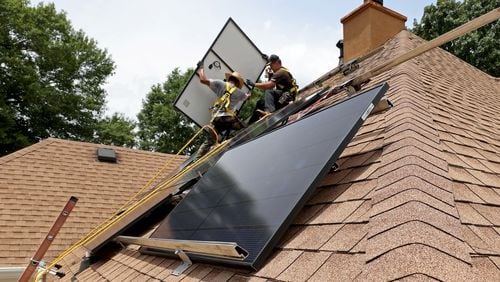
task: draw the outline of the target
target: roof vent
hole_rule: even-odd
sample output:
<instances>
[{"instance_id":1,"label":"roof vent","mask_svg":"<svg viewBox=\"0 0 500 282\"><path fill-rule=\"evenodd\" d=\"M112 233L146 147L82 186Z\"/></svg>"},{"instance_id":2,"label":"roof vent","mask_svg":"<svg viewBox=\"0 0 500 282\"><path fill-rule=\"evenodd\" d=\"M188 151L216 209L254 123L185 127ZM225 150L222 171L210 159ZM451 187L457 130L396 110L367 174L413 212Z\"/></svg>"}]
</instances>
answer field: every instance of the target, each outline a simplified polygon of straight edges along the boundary
<instances>
[{"instance_id":1,"label":"roof vent","mask_svg":"<svg viewBox=\"0 0 500 282\"><path fill-rule=\"evenodd\" d=\"M116 154L114 150L113 149L105 148L98 148L97 151L97 157L99 161L103 162L107 162L116 163L117 161Z\"/></svg>"}]
</instances>

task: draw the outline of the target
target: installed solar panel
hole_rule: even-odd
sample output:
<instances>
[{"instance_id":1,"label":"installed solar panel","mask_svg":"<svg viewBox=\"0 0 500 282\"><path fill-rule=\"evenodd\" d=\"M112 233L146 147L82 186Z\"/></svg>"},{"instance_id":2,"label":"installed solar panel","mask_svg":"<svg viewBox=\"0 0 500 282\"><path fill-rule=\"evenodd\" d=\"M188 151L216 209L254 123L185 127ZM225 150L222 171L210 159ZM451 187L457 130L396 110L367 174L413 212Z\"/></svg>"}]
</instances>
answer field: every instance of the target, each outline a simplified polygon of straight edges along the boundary
<instances>
[{"instance_id":1,"label":"installed solar panel","mask_svg":"<svg viewBox=\"0 0 500 282\"><path fill-rule=\"evenodd\" d=\"M330 169L341 153L373 108L388 89L388 85L384 83L361 94L352 97L332 107L322 110L294 123L277 129L228 151L207 172L170 214L165 219L150 237L155 238L212 241L235 242L250 253L244 261L236 261L192 255L192 259L221 262L247 266L255 269L259 269L278 241L313 192L318 183ZM144 248L142 251L158 253L162 251Z\"/></svg>"},{"instance_id":2,"label":"installed solar panel","mask_svg":"<svg viewBox=\"0 0 500 282\"><path fill-rule=\"evenodd\" d=\"M319 100L322 96L326 94L328 88L326 87L312 94L305 98L300 99L273 113L266 118L262 119L255 123L244 129L239 131L231 140L230 147L232 148L240 144L250 140L273 128L277 125L285 121L292 115L306 108L311 105L315 102Z\"/></svg>"}]
</instances>

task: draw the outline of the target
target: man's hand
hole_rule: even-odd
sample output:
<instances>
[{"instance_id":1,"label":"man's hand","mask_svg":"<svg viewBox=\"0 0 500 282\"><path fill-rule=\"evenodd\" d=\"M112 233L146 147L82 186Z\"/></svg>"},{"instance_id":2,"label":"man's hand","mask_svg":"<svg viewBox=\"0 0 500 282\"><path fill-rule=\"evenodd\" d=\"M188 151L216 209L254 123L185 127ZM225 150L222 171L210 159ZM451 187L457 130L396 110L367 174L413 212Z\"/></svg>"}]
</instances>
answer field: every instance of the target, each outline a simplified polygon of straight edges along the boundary
<instances>
[{"instance_id":1,"label":"man's hand","mask_svg":"<svg viewBox=\"0 0 500 282\"><path fill-rule=\"evenodd\" d=\"M251 87L253 87L251 88L255 87L255 83L251 80L250 79L246 79L246 84Z\"/></svg>"},{"instance_id":2,"label":"man's hand","mask_svg":"<svg viewBox=\"0 0 500 282\"><path fill-rule=\"evenodd\" d=\"M197 70L204 67L204 65L203 61L200 60L197 64Z\"/></svg>"},{"instance_id":3,"label":"man's hand","mask_svg":"<svg viewBox=\"0 0 500 282\"><path fill-rule=\"evenodd\" d=\"M265 76L269 82L269 79L270 81L274 73L272 69L270 68L269 64L267 64L265 70Z\"/></svg>"}]
</instances>

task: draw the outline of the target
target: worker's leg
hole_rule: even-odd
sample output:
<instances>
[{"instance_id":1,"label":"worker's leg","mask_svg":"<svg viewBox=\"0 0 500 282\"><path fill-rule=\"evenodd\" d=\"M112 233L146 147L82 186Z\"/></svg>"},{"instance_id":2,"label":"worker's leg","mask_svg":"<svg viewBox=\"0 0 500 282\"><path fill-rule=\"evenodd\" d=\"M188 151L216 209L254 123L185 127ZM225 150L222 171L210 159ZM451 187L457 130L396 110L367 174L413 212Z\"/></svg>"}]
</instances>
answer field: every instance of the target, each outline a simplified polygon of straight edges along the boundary
<instances>
[{"instance_id":1,"label":"worker's leg","mask_svg":"<svg viewBox=\"0 0 500 282\"><path fill-rule=\"evenodd\" d=\"M251 117L248 123L249 124L251 124L259 120L261 116L261 115L258 110L264 111L265 106L265 102L264 99L261 99L257 101L255 108Z\"/></svg>"},{"instance_id":2,"label":"worker's leg","mask_svg":"<svg viewBox=\"0 0 500 282\"><path fill-rule=\"evenodd\" d=\"M214 118L213 124L219 136L219 143L222 142L228 138L229 138L231 130L233 129L233 124L237 119L236 117L231 115L226 115L228 116L222 116L215 119Z\"/></svg>"},{"instance_id":3,"label":"worker's leg","mask_svg":"<svg viewBox=\"0 0 500 282\"><path fill-rule=\"evenodd\" d=\"M278 102L281 95L282 91L278 90L266 90L265 93L264 97L265 105L265 111L271 113L275 111L279 106Z\"/></svg>"},{"instance_id":4,"label":"worker's leg","mask_svg":"<svg viewBox=\"0 0 500 282\"><path fill-rule=\"evenodd\" d=\"M197 159L201 158L203 156L210 151L211 147L215 144L217 139L216 132L213 130L209 128L205 128L204 130L206 137L206 138L205 142L201 145L196 154L197 154Z\"/></svg>"}]
</instances>

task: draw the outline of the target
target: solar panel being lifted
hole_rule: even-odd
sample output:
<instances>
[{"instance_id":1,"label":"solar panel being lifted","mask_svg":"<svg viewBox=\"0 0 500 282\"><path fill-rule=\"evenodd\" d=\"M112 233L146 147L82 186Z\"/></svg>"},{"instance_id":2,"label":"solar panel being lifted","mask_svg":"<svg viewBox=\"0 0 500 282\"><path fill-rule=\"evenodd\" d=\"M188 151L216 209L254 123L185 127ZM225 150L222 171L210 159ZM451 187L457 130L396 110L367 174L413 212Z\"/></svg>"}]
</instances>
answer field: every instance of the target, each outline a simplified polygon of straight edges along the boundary
<instances>
[{"instance_id":1,"label":"solar panel being lifted","mask_svg":"<svg viewBox=\"0 0 500 282\"><path fill-rule=\"evenodd\" d=\"M237 261L221 258L212 258L199 255L189 255L194 260L234 264L250 267L256 270L260 268L279 240L311 195L321 179L326 175L373 108L388 89L388 85L384 83L369 90L311 115L289 125L281 127L255 139L227 151L218 161L200 180L187 195L165 219L150 237L155 238L207 241L235 242L250 253L244 261ZM143 247L142 252L162 253L162 251Z\"/></svg>"}]
</instances>

